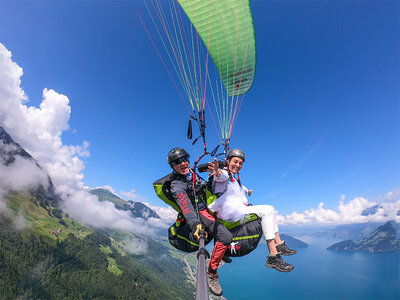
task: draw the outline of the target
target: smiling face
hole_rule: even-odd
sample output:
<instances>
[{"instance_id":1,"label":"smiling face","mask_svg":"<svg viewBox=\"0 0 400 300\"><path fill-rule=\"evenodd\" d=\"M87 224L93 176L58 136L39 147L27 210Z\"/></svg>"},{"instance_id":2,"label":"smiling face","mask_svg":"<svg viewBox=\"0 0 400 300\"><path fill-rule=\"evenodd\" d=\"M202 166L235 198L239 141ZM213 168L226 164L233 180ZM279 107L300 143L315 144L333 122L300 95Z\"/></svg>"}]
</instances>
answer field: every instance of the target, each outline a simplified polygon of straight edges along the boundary
<instances>
[{"instance_id":1,"label":"smiling face","mask_svg":"<svg viewBox=\"0 0 400 300\"><path fill-rule=\"evenodd\" d=\"M230 171L235 174L236 174L241 170L243 163L243 159L238 157L232 157L228 162L228 166Z\"/></svg>"},{"instance_id":2,"label":"smiling face","mask_svg":"<svg viewBox=\"0 0 400 300\"><path fill-rule=\"evenodd\" d=\"M182 159L178 159L178 160L171 163L171 166L175 171L176 172L181 175L185 175L189 174L190 170L189 165L190 164L188 158L186 157Z\"/></svg>"}]
</instances>

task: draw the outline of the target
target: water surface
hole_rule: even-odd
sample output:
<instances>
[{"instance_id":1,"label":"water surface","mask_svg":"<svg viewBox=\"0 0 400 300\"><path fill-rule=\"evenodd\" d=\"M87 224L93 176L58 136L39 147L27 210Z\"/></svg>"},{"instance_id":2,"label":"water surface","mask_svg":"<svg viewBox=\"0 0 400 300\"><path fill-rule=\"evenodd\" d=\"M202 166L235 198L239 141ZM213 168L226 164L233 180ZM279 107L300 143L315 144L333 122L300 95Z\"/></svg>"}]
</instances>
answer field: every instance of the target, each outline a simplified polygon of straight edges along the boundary
<instances>
[{"instance_id":1,"label":"water surface","mask_svg":"<svg viewBox=\"0 0 400 300\"><path fill-rule=\"evenodd\" d=\"M300 238L309 244L308 248L298 249L297 255L284 257L287 262L295 265L295 269L289 273L282 273L265 266L267 251L266 245L260 243L259 247L246 257L234 258L232 264L226 264L219 270L220 282L224 292L224 296L230 300L235 299L348 299L400 299L400 282L399 278L400 260L400 252L381 253L354 252L350 253L327 251L327 247L340 240L316 238L312 239Z\"/></svg>"}]
</instances>

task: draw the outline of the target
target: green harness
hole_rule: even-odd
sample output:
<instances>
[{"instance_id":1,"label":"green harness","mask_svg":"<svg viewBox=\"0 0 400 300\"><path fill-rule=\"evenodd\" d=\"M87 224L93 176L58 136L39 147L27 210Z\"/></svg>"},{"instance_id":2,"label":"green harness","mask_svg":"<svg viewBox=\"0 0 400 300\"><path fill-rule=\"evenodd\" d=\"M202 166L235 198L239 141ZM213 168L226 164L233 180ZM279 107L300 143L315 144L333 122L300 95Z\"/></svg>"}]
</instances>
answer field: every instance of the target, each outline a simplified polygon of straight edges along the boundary
<instances>
[{"instance_id":1,"label":"green harness","mask_svg":"<svg viewBox=\"0 0 400 300\"><path fill-rule=\"evenodd\" d=\"M154 182L153 185L155 191L158 197L166 203L171 206L179 213L181 213L181 210L175 201L175 200L173 196L170 191L171 180L170 177L172 173L171 173Z\"/></svg>"},{"instance_id":2,"label":"green harness","mask_svg":"<svg viewBox=\"0 0 400 300\"><path fill-rule=\"evenodd\" d=\"M176 222L171 225L168 231L168 238L170 243L176 248L182 251L189 252L193 252L198 250L198 242L194 238L190 228L187 224L184 218L181 210L177 204L170 190L172 172L154 182L153 187L158 197L176 210L178 214ZM262 235L261 225L261 221L256 214L245 215L244 220L239 220L235 222L224 221L220 219L216 219L227 228L233 235L232 244L227 252L228 256L242 256L248 254L256 248ZM212 176L209 181L201 185L200 191L196 191L196 194L201 197L204 202L208 206L215 201L220 195L212 193ZM208 244L212 239L210 234L205 242ZM208 208L209 212L214 212Z\"/></svg>"}]
</instances>

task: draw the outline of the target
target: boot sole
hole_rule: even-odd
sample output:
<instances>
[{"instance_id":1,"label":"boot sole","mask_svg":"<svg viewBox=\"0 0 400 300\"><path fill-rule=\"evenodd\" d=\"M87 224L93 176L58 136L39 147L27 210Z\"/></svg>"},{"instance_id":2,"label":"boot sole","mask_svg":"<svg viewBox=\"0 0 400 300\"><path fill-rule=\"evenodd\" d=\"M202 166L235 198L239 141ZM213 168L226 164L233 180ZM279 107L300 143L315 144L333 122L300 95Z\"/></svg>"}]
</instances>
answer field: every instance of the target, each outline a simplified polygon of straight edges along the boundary
<instances>
[{"instance_id":1,"label":"boot sole","mask_svg":"<svg viewBox=\"0 0 400 300\"><path fill-rule=\"evenodd\" d=\"M213 295L218 296L222 296L223 294L222 290L221 292L222 293L218 294L214 292L213 292L211 288L209 288L209 290Z\"/></svg>"},{"instance_id":2,"label":"boot sole","mask_svg":"<svg viewBox=\"0 0 400 300\"><path fill-rule=\"evenodd\" d=\"M293 267L292 269L288 270L279 268L275 266L268 264L266 264L266 266L272 269L275 269L281 272L289 272L293 270L295 268Z\"/></svg>"},{"instance_id":3,"label":"boot sole","mask_svg":"<svg viewBox=\"0 0 400 300\"><path fill-rule=\"evenodd\" d=\"M298 252L289 254L285 253L279 252L280 255L289 256L297 254L297 253Z\"/></svg>"}]
</instances>

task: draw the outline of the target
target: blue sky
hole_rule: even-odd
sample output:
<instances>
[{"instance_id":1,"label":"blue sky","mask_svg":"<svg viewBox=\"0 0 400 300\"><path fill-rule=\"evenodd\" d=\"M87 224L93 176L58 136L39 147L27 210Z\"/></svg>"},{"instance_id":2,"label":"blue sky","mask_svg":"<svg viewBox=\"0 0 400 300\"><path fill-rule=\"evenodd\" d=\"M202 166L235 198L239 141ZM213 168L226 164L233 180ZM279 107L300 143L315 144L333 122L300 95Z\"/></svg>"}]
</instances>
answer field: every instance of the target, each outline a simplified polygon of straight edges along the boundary
<instances>
[{"instance_id":1,"label":"blue sky","mask_svg":"<svg viewBox=\"0 0 400 300\"><path fill-rule=\"evenodd\" d=\"M255 190L250 202L273 204L282 215L314 208L322 201L327 209L336 209L343 194L349 200L361 196L372 201L381 195L400 189L400 72L400 22L399 1L251 1L257 44L257 70L254 85L245 97L231 140L231 146L244 149L248 158L241 174L243 184ZM83 183L91 187L110 185L117 191L135 191L139 198L155 205L163 205L153 193L152 182L170 171L165 155L172 147L183 146L196 158L202 150L200 145L193 146L186 138L188 114L137 17L135 2L126 1L2 1L0 5L0 41L12 54L12 59L24 70L20 85L30 99L27 105L38 107L42 100L42 89L49 88L68 97L71 110L68 130L62 133L62 142L67 145L79 145L88 140L90 156L81 158L85 164ZM217 135L210 120L207 132L209 148L217 144Z\"/></svg>"}]
</instances>

